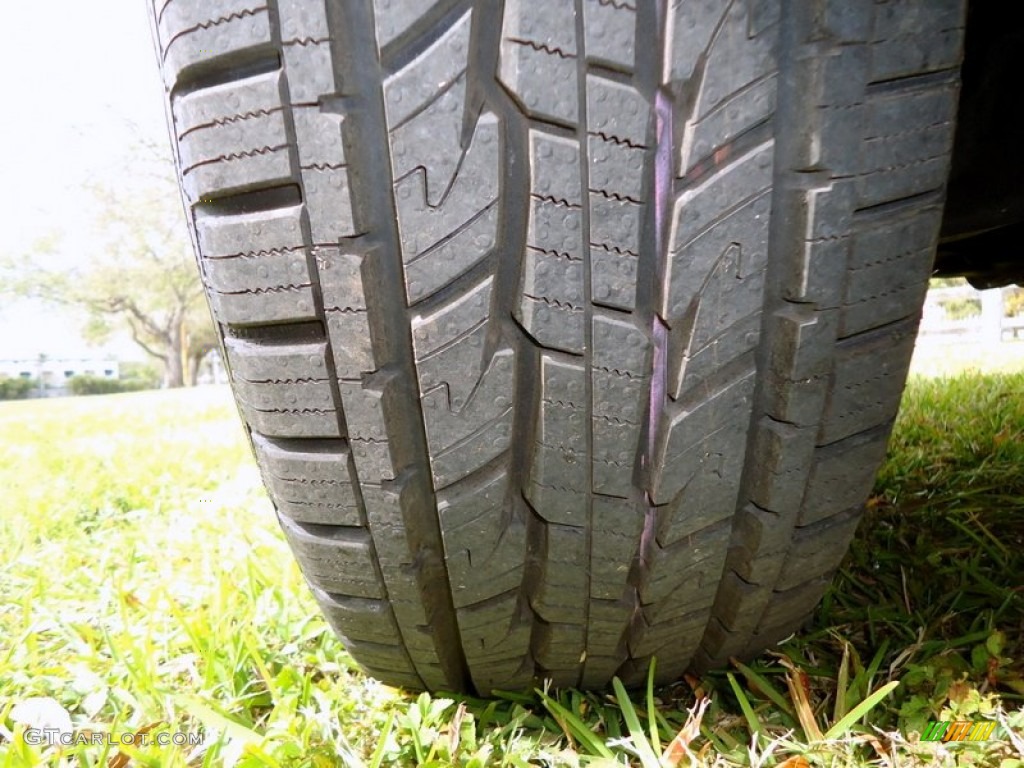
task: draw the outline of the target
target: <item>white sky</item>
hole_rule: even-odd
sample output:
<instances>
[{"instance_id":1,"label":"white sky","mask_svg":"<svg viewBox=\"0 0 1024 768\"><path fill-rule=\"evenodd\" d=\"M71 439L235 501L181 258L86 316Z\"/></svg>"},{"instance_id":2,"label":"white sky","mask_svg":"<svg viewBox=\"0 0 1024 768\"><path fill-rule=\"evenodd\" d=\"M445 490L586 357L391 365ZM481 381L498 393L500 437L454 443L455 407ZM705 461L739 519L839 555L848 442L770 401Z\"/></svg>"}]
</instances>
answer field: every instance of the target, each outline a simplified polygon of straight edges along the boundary
<instances>
[{"instance_id":1,"label":"white sky","mask_svg":"<svg viewBox=\"0 0 1024 768\"><path fill-rule=\"evenodd\" d=\"M32 0L3 3L4 40L0 48L0 254L18 256L39 238L56 230L64 230L69 248L58 257L68 262L89 251L89 196L82 186L93 179L115 184L125 175L129 148L139 135L151 141L167 142L162 90L145 7L148 0ZM80 319L34 303L20 301L0 306L0 359L23 356L81 354L84 348L76 333ZM134 352L134 344L114 344L119 351Z\"/></svg>"}]
</instances>

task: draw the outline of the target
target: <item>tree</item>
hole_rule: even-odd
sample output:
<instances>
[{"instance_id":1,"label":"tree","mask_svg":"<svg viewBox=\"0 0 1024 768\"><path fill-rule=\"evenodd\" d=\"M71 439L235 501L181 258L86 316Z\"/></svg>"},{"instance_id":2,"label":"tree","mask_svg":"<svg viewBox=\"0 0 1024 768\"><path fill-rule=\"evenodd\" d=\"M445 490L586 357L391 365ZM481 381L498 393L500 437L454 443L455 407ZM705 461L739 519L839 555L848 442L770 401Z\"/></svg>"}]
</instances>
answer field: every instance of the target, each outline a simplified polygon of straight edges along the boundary
<instances>
[{"instance_id":1,"label":"tree","mask_svg":"<svg viewBox=\"0 0 1024 768\"><path fill-rule=\"evenodd\" d=\"M200 362L218 344L189 242L172 167L155 146L141 146L137 171L116 186L108 183L94 185L91 190L96 209L94 230L88 237L71 239L67 233L55 233L38 242L33 254L6 265L8 274L3 280L9 290L86 311L85 337L101 342L119 330L126 330L140 347L163 365L165 386L178 387L194 383ZM81 248L84 241L87 251L81 259L67 258L70 248ZM73 265L61 270L52 264L71 261Z\"/></svg>"}]
</instances>

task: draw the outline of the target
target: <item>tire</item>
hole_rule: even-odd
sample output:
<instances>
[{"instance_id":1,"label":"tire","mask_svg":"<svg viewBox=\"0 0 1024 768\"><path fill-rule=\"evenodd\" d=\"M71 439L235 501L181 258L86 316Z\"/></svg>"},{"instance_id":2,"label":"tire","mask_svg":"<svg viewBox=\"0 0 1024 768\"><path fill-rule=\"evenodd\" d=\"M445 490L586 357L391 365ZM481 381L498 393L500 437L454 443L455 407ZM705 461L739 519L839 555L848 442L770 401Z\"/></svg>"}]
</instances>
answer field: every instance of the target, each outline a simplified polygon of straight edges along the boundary
<instances>
[{"instance_id":1,"label":"tire","mask_svg":"<svg viewBox=\"0 0 1024 768\"><path fill-rule=\"evenodd\" d=\"M355 659L372 675L393 685L483 693L550 677L557 685L603 686L614 674L635 685L655 656L660 681L755 653L793 631L814 609L853 536L899 404L936 243L953 135L964 11L960 0L660 2L629 0L343 0L156 0L152 15L188 219L242 417L281 524L317 601Z\"/></svg>"}]
</instances>

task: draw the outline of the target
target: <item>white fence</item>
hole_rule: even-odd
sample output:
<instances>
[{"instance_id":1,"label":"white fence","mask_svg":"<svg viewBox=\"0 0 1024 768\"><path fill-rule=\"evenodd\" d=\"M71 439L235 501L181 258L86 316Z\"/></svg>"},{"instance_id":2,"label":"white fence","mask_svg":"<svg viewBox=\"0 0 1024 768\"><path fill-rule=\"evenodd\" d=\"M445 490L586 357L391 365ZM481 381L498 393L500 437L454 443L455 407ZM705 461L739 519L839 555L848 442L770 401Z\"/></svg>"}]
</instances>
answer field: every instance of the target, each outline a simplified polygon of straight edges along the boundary
<instances>
[{"instance_id":1,"label":"white fence","mask_svg":"<svg viewBox=\"0 0 1024 768\"><path fill-rule=\"evenodd\" d=\"M929 289L926 299L920 329L920 338L985 344L1024 339L1024 315L1006 317L1005 302L1011 288L999 288L979 291L967 285ZM970 308L971 303L977 307L976 313L970 313ZM957 313L966 316L956 317ZM955 311L958 306L961 312Z\"/></svg>"}]
</instances>

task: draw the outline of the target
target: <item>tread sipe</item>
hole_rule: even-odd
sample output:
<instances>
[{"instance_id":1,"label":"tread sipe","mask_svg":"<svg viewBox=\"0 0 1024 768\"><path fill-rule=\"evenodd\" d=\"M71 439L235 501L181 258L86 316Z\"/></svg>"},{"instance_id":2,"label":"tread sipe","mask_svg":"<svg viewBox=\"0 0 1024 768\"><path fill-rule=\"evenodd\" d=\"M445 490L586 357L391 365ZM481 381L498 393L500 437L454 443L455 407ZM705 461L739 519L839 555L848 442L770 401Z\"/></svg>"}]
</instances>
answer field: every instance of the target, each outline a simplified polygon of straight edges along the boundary
<instances>
[{"instance_id":1,"label":"tread sipe","mask_svg":"<svg viewBox=\"0 0 1024 768\"><path fill-rule=\"evenodd\" d=\"M238 405L286 535L322 610L366 671L394 685L486 693L547 677L562 685L602 686L614 675L637 683L655 656L661 680L758 651L793 630L813 609L853 535L898 406L937 238L952 139L964 12L962 0L154 0L152 16L185 202L209 299L220 328Z\"/></svg>"}]
</instances>

